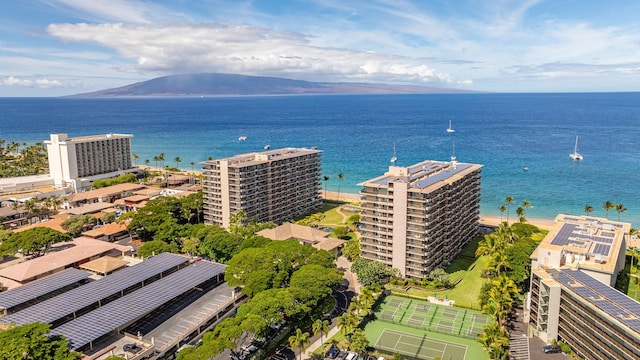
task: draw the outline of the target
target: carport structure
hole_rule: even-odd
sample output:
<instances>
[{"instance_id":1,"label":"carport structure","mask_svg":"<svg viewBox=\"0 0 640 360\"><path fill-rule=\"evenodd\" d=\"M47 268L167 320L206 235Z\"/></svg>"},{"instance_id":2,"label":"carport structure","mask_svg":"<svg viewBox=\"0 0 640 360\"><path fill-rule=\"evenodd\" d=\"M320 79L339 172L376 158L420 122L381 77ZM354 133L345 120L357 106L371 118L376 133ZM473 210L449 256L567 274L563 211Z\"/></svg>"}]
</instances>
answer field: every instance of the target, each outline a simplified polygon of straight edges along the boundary
<instances>
[{"instance_id":1,"label":"carport structure","mask_svg":"<svg viewBox=\"0 0 640 360\"><path fill-rule=\"evenodd\" d=\"M138 289L143 288L184 267L189 265L190 259L184 256L167 253L163 253L148 259L139 264L123 269L103 278L71 290L0 319L0 322L6 325L13 323L18 326L36 322L42 322L50 324L54 328L85 314L101 307Z\"/></svg>"},{"instance_id":2,"label":"carport structure","mask_svg":"<svg viewBox=\"0 0 640 360\"><path fill-rule=\"evenodd\" d=\"M193 290L199 291L225 281L223 276L226 265L204 261L198 261L167 276L73 320L54 329L51 333L57 335L63 335L69 340L72 349L78 351L89 350L93 348L93 343L114 331L118 333L129 325L158 309L168 302Z\"/></svg>"},{"instance_id":3,"label":"carport structure","mask_svg":"<svg viewBox=\"0 0 640 360\"><path fill-rule=\"evenodd\" d=\"M6 315L14 313L29 306L79 286L88 281L90 273L73 268L70 268L8 291L0 293L0 314Z\"/></svg>"}]
</instances>

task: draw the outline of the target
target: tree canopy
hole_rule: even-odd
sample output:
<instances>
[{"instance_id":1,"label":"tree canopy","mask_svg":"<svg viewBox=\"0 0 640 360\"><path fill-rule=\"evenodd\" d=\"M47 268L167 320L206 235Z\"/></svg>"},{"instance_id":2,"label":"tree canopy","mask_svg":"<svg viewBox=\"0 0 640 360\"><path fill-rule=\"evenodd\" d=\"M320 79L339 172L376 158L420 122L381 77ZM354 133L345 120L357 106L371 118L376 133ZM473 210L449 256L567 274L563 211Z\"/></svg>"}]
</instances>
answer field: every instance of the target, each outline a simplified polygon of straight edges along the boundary
<instances>
[{"instance_id":1,"label":"tree canopy","mask_svg":"<svg viewBox=\"0 0 640 360\"><path fill-rule=\"evenodd\" d=\"M79 354L68 350L69 345L68 341L61 336L57 335L50 335L50 325L43 323L33 323L20 326L13 327L7 330L0 332L0 358L6 360L74 360L78 358Z\"/></svg>"},{"instance_id":2,"label":"tree canopy","mask_svg":"<svg viewBox=\"0 0 640 360\"><path fill-rule=\"evenodd\" d=\"M11 234L7 240L3 241L0 245L0 254L5 255L12 255L19 251L20 251L25 255L34 255L38 256L44 254L47 247L54 243L66 241L70 241L72 238L68 235L53 229L42 227L38 227Z\"/></svg>"},{"instance_id":3,"label":"tree canopy","mask_svg":"<svg viewBox=\"0 0 640 360\"><path fill-rule=\"evenodd\" d=\"M353 263L351 269L353 272L357 274L358 280L363 286L379 285L383 283L387 278L393 274L393 270L381 262L369 260L359 257Z\"/></svg>"}]
</instances>

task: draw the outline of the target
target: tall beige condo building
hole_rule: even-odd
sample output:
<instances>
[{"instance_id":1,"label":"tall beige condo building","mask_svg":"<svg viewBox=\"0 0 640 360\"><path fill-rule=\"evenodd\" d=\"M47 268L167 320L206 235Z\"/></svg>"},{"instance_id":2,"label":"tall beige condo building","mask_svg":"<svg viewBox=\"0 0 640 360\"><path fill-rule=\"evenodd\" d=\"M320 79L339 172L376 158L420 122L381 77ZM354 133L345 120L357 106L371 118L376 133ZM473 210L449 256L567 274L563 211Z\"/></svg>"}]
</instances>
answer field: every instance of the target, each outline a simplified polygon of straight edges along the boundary
<instances>
[{"instance_id":1,"label":"tall beige condo building","mask_svg":"<svg viewBox=\"0 0 640 360\"><path fill-rule=\"evenodd\" d=\"M434 269L448 265L468 242L478 234L481 173L482 165L456 162L453 157L451 162L424 161L408 167L390 166L388 172L382 176L357 184L363 187L361 191L361 257L382 262L399 270L404 277L421 278Z\"/></svg>"},{"instance_id":2,"label":"tall beige condo building","mask_svg":"<svg viewBox=\"0 0 640 360\"><path fill-rule=\"evenodd\" d=\"M71 185L75 190L79 190L90 185L92 181L117 176L124 173L136 171L132 165L131 139L134 135L122 134L109 134L69 138L67 133L50 134L50 140L44 141L47 147L50 175L56 186L64 186Z\"/></svg>"},{"instance_id":3,"label":"tall beige condo building","mask_svg":"<svg viewBox=\"0 0 640 360\"><path fill-rule=\"evenodd\" d=\"M242 154L231 157L203 162L205 179L204 188L204 211L206 223L228 227L230 223L230 216L244 209L249 218L254 218L261 222L271 221L277 223L288 221L305 214L320 207L322 203L320 178L321 170L321 151L316 149L298 148L284 148L261 152Z\"/></svg>"}]
</instances>

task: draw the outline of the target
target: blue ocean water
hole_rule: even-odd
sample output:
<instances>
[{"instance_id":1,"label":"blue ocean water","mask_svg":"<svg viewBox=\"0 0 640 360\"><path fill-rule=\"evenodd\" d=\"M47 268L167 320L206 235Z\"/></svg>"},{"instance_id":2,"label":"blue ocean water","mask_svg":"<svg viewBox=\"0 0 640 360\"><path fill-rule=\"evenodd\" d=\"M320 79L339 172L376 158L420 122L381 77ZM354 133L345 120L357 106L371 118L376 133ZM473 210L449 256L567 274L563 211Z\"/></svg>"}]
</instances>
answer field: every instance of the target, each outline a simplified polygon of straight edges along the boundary
<instances>
[{"instance_id":1,"label":"blue ocean water","mask_svg":"<svg viewBox=\"0 0 640 360\"><path fill-rule=\"evenodd\" d=\"M500 216L498 209L508 194L519 203L526 198L535 206L527 212L530 218L553 218L557 213L582 214L586 203L595 207L594 215L603 217L602 202L623 203L628 210L620 215L621 220L640 224L640 188L638 184L640 157L640 93L553 94L357 95L125 99L0 98L0 140L32 142L47 140L50 133L65 132L72 136L112 133L133 133L133 152L140 156L140 163L162 153L166 154L166 165L176 166L172 159L181 157L180 168L191 169L190 162L200 163L210 157L218 158L251 151L261 151L267 143L272 147L317 147L323 151L323 174L331 177L326 186L330 190L353 193L360 191L357 183L380 175L388 169L395 145L398 165L410 165L426 159L448 160L454 150L459 161L483 164L481 212ZM580 138L579 151L585 158L580 162L572 162L568 155L573 149L576 135ZM456 133L444 132L450 119ZM608 218L617 219L618 213L611 211ZM237 141L240 135L248 136L246 142ZM344 174L344 181L338 181L338 173Z\"/></svg>"}]
</instances>

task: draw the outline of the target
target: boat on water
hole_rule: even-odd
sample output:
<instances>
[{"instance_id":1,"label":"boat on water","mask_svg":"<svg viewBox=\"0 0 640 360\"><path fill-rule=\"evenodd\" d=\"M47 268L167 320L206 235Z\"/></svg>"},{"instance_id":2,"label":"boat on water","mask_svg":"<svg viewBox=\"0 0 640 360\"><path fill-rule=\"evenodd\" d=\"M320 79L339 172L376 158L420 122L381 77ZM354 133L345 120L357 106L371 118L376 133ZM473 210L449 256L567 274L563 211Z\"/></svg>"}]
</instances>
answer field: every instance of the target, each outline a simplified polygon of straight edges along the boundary
<instances>
[{"instance_id":1,"label":"boat on water","mask_svg":"<svg viewBox=\"0 0 640 360\"><path fill-rule=\"evenodd\" d=\"M267 143L264 147L264 150L269 150L270 149L270 145L268 144Z\"/></svg>"},{"instance_id":2,"label":"boat on water","mask_svg":"<svg viewBox=\"0 0 640 360\"><path fill-rule=\"evenodd\" d=\"M390 161L394 166L397 160L396 153L395 142L393 145L393 155L391 159L390 160Z\"/></svg>"},{"instance_id":3,"label":"boat on water","mask_svg":"<svg viewBox=\"0 0 640 360\"><path fill-rule=\"evenodd\" d=\"M578 136L576 136L575 146L574 148L574 152L569 154L569 156L572 160L576 161L583 160L583 156L577 151L578 149Z\"/></svg>"},{"instance_id":4,"label":"boat on water","mask_svg":"<svg viewBox=\"0 0 640 360\"><path fill-rule=\"evenodd\" d=\"M526 166L521 169L524 171L529 171L529 168Z\"/></svg>"},{"instance_id":5,"label":"boat on water","mask_svg":"<svg viewBox=\"0 0 640 360\"><path fill-rule=\"evenodd\" d=\"M449 125L447 129L446 130L447 133L451 133L455 132L455 129L452 128L452 123L450 119L449 121Z\"/></svg>"}]
</instances>

